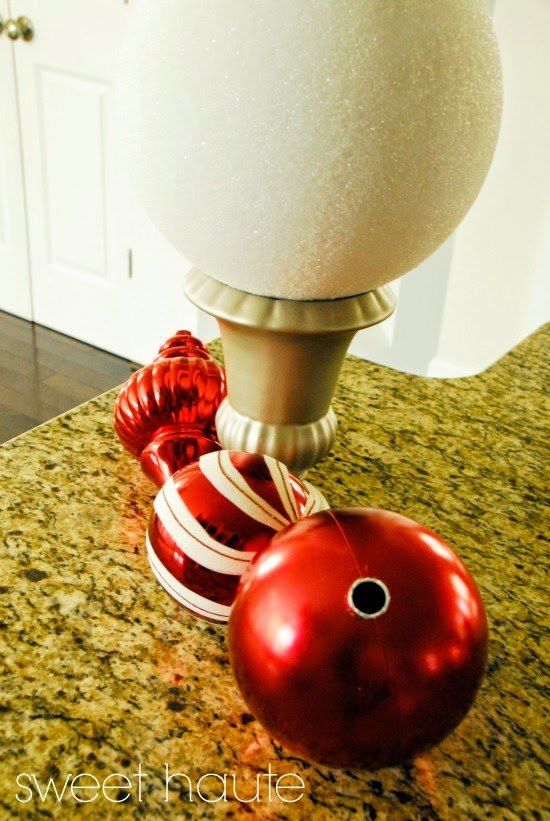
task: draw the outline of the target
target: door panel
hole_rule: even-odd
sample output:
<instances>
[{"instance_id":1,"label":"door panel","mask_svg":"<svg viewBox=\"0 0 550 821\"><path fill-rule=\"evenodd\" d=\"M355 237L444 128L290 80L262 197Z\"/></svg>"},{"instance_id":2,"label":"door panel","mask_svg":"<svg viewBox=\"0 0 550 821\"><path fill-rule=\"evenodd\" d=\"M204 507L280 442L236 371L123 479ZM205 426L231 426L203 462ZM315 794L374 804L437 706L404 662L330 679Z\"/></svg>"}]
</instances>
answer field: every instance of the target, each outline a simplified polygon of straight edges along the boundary
<instances>
[{"instance_id":1,"label":"door panel","mask_svg":"<svg viewBox=\"0 0 550 821\"><path fill-rule=\"evenodd\" d=\"M118 54L133 3L119 0L11 0L12 16L27 15L35 26L35 37L31 43L16 42L14 49L19 89L28 207L34 320L113 352L141 362L151 358L162 341L181 326L196 330L198 311L185 300L181 284L187 263L159 234L139 208L128 184L123 145L117 132L114 87Z\"/></svg>"},{"instance_id":2,"label":"door panel","mask_svg":"<svg viewBox=\"0 0 550 821\"><path fill-rule=\"evenodd\" d=\"M109 89L105 83L95 82L60 71L37 67L37 81L42 169L45 185L47 223L46 228L50 265L59 266L67 274L84 274L109 279L108 239L107 228L109 221L105 158L108 151L104 126Z\"/></svg>"},{"instance_id":3,"label":"door panel","mask_svg":"<svg viewBox=\"0 0 550 821\"><path fill-rule=\"evenodd\" d=\"M0 308L28 319L32 316L24 191L14 66L14 44L3 34L0 38L0 98L2 109L0 120ZM10 15L7 0L0 0L0 14L5 21Z\"/></svg>"}]
</instances>

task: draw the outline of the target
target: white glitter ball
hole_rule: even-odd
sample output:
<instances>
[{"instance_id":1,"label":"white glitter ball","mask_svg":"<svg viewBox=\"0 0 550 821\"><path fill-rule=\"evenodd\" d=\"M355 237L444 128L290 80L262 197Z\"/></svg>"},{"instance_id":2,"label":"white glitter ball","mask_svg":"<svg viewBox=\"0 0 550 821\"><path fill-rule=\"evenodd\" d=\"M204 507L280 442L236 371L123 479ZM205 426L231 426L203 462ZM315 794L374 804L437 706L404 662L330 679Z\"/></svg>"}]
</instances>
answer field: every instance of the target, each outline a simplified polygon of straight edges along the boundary
<instances>
[{"instance_id":1,"label":"white glitter ball","mask_svg":"<svg viewBox=\"0 0 550 821\"><path fill-rule=\"evenodd\" d=\"M249 292L298 299L338 297L363 292L400 276L431 254L455 228L474 201L489 168L499 130L502 88L497 44L483 0L157 0L139 0L124 51L119 92L133 180L145 209L159 229L190 261L215 279Z\"/></svg>"}]
</instances>

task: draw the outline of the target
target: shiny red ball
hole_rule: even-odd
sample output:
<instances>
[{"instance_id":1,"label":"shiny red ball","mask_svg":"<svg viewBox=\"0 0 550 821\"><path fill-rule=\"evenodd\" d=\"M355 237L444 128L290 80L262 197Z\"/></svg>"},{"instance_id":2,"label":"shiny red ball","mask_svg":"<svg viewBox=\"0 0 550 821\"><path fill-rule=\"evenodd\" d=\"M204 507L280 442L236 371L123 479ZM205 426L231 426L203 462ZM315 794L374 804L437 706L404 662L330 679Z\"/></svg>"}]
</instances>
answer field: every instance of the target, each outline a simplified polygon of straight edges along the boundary
<instances>
[{"instance_id":1,"label":"shiny red ball","mask_svg":"<svg viewBox=\"0 0 550 821\"><path fill-rule=\"evenodd\" d=\"M268 544L275 533L311 511L326 506L324 499L314 488L305 485L287 471L285 466L269 457L241 452L218 451L201 456L198 462L178 471L164 484L156 498L148 529L147 540L148 557L158 581L185 609L205 620L220 623L227 622L240 577L248 568L256 552Z\"/></svg>"},{"instance_id":2,"label":"shiny red ball","mask_svg":"<svg viewBox=\"0 0 550 821\"><path fill-rule=\"evenodd\" d=\"M375 769L404 762L442 740L465 716L482 681L487 659L487 626L483 605L474 581L456 554L434 533L404 516L376 509L344 509L322 512L294 524L274 537L269 548L259 554L241 583L229 622L229 649L233 670L246 703L267 730L293 751L309 759L332 766Z\"/></svg>"}]
</instances>

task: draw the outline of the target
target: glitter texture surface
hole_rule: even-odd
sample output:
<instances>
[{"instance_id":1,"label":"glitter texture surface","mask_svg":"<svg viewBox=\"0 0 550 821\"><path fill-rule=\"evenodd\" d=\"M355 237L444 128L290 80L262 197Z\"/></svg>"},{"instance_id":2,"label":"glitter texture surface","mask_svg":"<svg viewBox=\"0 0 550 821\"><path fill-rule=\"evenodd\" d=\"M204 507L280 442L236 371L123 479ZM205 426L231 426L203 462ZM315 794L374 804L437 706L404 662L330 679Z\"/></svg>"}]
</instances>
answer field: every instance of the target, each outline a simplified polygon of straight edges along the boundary
<instances>
[{"instance_id":1,"label":"glitter texture surface","mask_svg":"<svg viewBox=\"0 0 550 821\"><path fill-rule=\"evenodd\" d=\"M483 0L253 0L140 0L123 54L119 93L133 180L146 211L165 236L196 266L222 282L253 293L297 299L338 297L366 291L400 276L431 254L456 227L475 199L489 168L499 130L502 90L498 47Z\"/></svg>"}]
</instances>

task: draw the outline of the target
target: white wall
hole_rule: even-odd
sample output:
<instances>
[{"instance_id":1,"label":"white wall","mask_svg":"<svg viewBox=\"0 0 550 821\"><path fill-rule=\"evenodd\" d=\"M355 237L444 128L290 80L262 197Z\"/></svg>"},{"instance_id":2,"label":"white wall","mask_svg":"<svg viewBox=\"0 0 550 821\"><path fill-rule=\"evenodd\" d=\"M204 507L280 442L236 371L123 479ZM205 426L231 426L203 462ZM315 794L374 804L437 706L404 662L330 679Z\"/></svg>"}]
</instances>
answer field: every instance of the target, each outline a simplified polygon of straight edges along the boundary
<instances>
[{"instance_id":1,"label":"white wall","mask_svg":"<svg viewBox=\"0 0 550 821\"><path fill-rule=\"evenodd\" d=\"M443 321L438 357L456 365L465 373L474 373L488 366L550 317L550 4L549 0L498 0L494 17L502 53L505 91L502 130L491 172L476 204L458 231Z\"/></svg>"},{"instance_id":2,"label":"white wall","mask_svg":"<svg viewBox=\"0 0 550 821\"><path fill-rule=\"evenodd\" d=\"M440 376L465 376L483 370L550 318L550 0L495 0L494 20L501 50L504 78L504 107L501 133L492 168L476 203L455 233L435 255L399 282L398 304L392 334L385 336L380 328L364 331L356 338L352 350L358 355L410 372Z\"/></svg>"}]
</instances>

